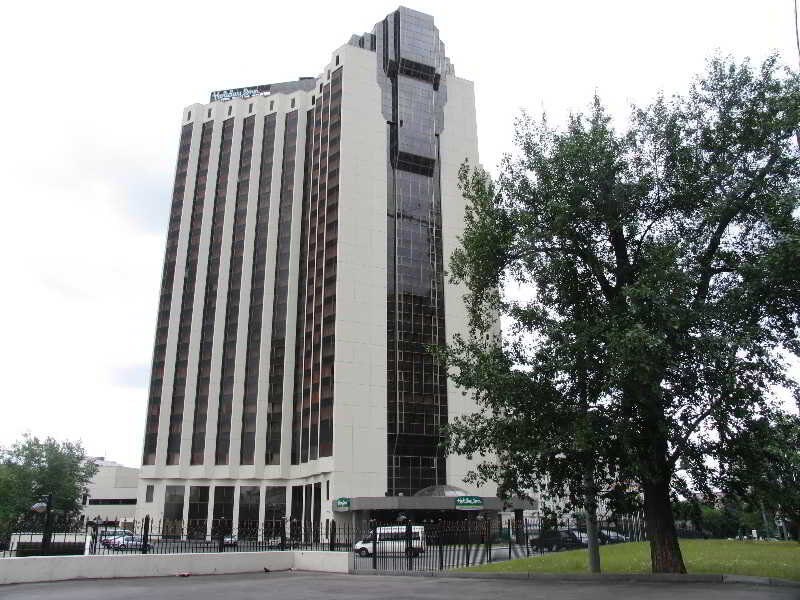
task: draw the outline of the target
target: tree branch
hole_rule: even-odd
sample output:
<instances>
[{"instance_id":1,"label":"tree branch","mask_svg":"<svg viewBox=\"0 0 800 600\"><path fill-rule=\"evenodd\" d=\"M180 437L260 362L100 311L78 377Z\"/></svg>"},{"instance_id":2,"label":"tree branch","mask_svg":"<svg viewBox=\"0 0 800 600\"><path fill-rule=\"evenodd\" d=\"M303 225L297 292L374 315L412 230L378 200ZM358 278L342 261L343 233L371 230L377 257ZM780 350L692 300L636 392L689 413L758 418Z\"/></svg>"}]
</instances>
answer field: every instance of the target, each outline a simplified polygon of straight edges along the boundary
<instances>
[{"instance_id":1,"label":"tree branch","mask_svg":"<svg viewBox=\"0 0 800 600\"><path fill-rule=\"evenodd\" d=\"M668 456L668 464L673 467L688 445L691 436L696 430L699 425L707 418L708 418L716 407L717 402L712 402L710 406L696 417L688 427L683 437Z\"/></svg>"},{"instance_id":2,"label":"tree branch","mask_svg":"<svg viewBox=\"0 0 800 600\"><path fill-rule=\"evenodd\" d=\"M745 204L756 188L761 183L777 161L780 156L779 151L770 156L767 162L753 179L741 196L721 218L709 242L700 259L701 273L697 294L692 304L693 312L702 307L707 299L711 279L714 273L711 266L721 243L722 237L730 224L736 216L746 208Z\"/></svg>"}]
</instances>

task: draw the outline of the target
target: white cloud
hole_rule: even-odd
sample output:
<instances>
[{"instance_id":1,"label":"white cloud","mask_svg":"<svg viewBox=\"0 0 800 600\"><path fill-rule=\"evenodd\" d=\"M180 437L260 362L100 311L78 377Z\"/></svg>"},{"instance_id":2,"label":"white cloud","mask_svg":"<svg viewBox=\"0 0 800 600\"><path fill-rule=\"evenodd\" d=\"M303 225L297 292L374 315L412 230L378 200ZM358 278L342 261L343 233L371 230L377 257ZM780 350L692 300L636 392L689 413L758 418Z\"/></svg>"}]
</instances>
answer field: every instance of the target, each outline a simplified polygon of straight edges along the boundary
<instances>
[{"instance_id":1,"label":"white cloud","mask_svg":"<svg viewBox=\"0 0 800 600\"><path fill-rule=\"evenodd\" d=\"M365 31L397 5L392 2L145 2L124 3L82 1L15 3L4 7L4 31L0 43L4 65L0 101L4 122L0 159L3 292L0 296L0 376L2 380L0 443L11 443L22 431L83 439L90 452L132 464L138 463L146 398L146 386L131 387L128 375L149 364L172 173L182 107L207 98L212 89L295 79L301 75L315 75L333 50L353 33ZM481 162L492 169L510 145L512 120L523 106L538 114L544 107L555 121L585 106L596 89L620 120L625 120L629 101L647 102L660 87L668 93L682 90L714 49L760 59L777 47L795 65L791 6L782 1L583 2L455 2L442 0L414 2L411 7L434 15L458 74L476 81Z\"/></svg>"}]
</instances>

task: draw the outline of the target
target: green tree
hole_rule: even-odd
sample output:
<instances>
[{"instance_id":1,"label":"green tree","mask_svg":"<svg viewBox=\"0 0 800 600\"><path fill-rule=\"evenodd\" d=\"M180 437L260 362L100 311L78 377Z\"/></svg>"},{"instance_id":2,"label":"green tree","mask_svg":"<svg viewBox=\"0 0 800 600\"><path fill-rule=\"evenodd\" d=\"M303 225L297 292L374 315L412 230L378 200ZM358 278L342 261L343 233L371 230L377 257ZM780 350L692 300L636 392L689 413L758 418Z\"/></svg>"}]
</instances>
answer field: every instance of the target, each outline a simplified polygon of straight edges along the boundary
<instances>
[{"instance_id":1,"label":"green tree","mask_svg":"<svg viewBox=\"0 0 800 600\"><path fill-rule=\"evenodd\" d=\"M81 510L81 497L98 468L86 454L80 442L58 441L52 438L41 439L27 435L10 447L0 449L0 518L7 526L30 515L30 507L44 494L53 494L53 509L60 518L68 519L77 516Z\"/></svg>"},{"instance_id":2,"label":"green tree","mask_svg":"<svg viewBox=\"0 0 800 600\"><path fill-rule=\"evenodd\" d=\"M502 491L523 490L537 479L556 487L573 484L581 456L589 451L599 467L594 471L611 498L641 492L654 572L685 572L671 509L671 495L691 488L707 492L714 465L708 458L725 452L726 440L758 414L773 411L772 385L790 385L780 351L798 354L800 225L797 215L800 167L793 131L800 126L800 80L771 57L759 68L716 57L684 97L658 98L652 105L634 110L628 130L618 135L597 98L588 116L574 115L563 132L524 116L516 126L517 154L506 159L497 186L481 170L462 169L461 186L469 206L462 244L451 260L451 278L466 285L471 336L455 340L445 354L455 383L472 390L482 411L451 423L450 451L493 457L476 468L474 478L497 480ZM507 285L520 285L533 291L531 300L511 301L502 293ZM499 315L513 324L512 341L501 341L493 324ZM581 428L588 433L589 445L579 442ZM589 385L581 400L580 377Z\"/></svg>"},{"instance_id":3,"label":"green tree","mask_svg":"<svg viewBox=\"0 0 800 600\"><path fill-rule=\"evenodd\" d=\"M783 517L791 522L794 532L800 527L800 418L790 415L776 415L771 419L764 417L756 419L740 430L735 438L729 441L730 447L727 458L729 462L726 479L719 483L730 494L748 503L762 515L756 529L763 529L766 536L774 527L772 520L765 524L766 514Z\"/></svg>"}]
</instances>

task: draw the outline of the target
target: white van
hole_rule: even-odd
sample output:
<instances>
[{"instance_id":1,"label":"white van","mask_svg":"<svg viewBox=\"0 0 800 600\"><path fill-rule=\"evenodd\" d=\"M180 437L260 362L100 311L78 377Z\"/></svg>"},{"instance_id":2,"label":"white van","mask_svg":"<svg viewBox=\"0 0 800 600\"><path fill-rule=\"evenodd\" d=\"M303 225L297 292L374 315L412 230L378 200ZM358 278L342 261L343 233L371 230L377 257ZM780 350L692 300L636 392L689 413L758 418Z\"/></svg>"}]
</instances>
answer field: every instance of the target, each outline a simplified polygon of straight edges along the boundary
<instances>
[{"instance_id":1,"label":"white van","mask_svg":"<svg viewBox=\"0 0 800 600\"><path fill-rule=\"evenodd\" d=\"M413 557L425 551L425 537L424 526L411 526L411 546L407 549L406 526L400 525L398 526L386 526L378 527L376 531L355 543L353 551L362 557L371 556L373 548L373 535L376 536L375 546L378 555L399 554L406 554Z\"/></svg>"}]
</instances>

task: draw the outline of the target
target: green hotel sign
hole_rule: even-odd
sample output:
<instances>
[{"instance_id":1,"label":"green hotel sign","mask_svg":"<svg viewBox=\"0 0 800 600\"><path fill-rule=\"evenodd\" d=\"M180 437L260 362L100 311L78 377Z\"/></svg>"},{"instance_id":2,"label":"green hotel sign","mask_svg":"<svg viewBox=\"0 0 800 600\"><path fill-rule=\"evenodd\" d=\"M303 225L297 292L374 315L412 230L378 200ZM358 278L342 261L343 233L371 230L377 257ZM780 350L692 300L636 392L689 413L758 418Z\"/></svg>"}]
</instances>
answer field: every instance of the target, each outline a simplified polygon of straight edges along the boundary
<instances>
[{"instance_id":1,"label":"green hotel sign","mask_svg":"<svg viewBox=\"0 0 800 600\"><path fill-rule=\"evenodd\" d=\"M351 504L350 498L346 498L342 497L337 499L334 504L336 510L350 510L350 502Z\"/></svg>"},{"instance_id":2,"label":"green hotel sign","mask_svg":"<svg viewBox=\"0 0 800 600\"><path fill-rule=\"evenodd\" d=\"M455 508L459 510L481 510L483 507L483 501L481 497L473 496L461 496L455 498Z\"/></svg>"}]
</instances>

